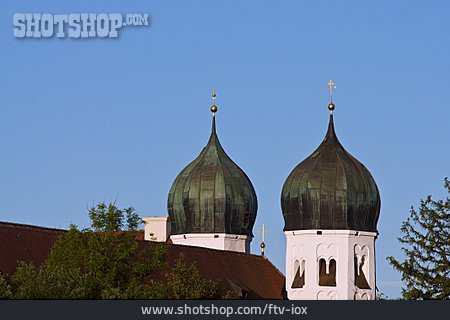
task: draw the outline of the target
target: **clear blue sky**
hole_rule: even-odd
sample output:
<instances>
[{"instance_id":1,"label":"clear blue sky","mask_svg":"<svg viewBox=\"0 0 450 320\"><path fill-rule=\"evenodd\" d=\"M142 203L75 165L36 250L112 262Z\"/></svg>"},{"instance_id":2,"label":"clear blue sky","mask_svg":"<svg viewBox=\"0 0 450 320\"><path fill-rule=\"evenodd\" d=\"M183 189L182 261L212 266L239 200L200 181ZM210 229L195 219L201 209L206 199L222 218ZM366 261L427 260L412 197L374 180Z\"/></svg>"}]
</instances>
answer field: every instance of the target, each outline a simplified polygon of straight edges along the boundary
<instances>
[{"instance_id":1,"label":"clear blue sky","mask_svg":"<svg viewBox=\"0 0 450 320\"><path fill-rule=\"evenodd\" d=\"M446 1L110 1L73 1L1 1L0 8L0 220L65 228L71 223L88 227L87 207L98 201L116 201L122 207L133 205L142 216L165 215L168 190L177 174L196 157L206 143L210 132L211 116L209 111L211 89L217 89L219 110L217 117L218 134L226 151L251 179L258 194L259 208L254 234L263 222L269 230L267 256L284 273L285 241L280 203L281 187L291 170L317 147L325 134L328 120L326 84L330 78L337 83L335 119L336 131L345 148L367 166L375 178L381 192L382 208L378 226L380 234L376 243L378 288L392 298L400 294L400 277L385 260L387 255L402 256L397 239L401 222L408 216L409 208L427 195L444 196L443 179L449 175L449 139L450 3ZM125 27L119 30L119 38L65 39L19 39L13 37L12 16L16 13L149 13L151 26ZM256 235L251 250L257 254L260 239Z\"/></svg>"}]
</instances>

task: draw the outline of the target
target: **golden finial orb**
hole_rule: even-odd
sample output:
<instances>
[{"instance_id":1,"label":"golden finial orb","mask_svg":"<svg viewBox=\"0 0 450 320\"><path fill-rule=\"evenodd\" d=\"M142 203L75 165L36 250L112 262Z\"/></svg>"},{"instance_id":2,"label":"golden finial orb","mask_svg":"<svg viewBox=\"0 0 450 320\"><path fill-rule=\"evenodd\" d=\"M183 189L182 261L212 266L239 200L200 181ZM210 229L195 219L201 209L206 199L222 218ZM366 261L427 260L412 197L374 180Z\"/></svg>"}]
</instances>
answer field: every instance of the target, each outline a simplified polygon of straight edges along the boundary
<instances>
[{"instance_id":1,"label":"golden finial orb","mask_svg":"<svg viewBox=\"0 0 450 320\"><path fill-rule=\"evenodd\" d=\"M215 106L216 94L216 90L213 90L212 95L213 105L211 107L211 111L214 115L216 113L218 109L216 105Z\"/></svg>"},{"instance_id":2,"label":"golden finial orb","mask_svg":"<svg viewBox=\"0 0 450 320\"><path fill-rule=\"evenodd\" d=\"M328 82L328 86L330 93L330 102L328 106L328 108L330 112L330 114L332 114L334 109L335 109L335 106L332 101L333 93L333 89L336 89L336 86L332 79Z\"/></svg>"}]
</instances>

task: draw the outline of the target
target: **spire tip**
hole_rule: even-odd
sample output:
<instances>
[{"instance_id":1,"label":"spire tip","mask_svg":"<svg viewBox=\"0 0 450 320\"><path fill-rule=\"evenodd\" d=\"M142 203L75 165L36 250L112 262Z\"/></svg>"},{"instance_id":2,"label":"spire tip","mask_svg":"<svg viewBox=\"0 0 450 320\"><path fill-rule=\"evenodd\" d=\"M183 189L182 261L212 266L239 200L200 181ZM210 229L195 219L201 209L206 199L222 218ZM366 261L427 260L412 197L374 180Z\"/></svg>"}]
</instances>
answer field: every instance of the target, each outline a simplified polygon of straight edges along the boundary
<instances>
[{"instance_id":1,"label":"spire tip","mask_svg":"<svg viewBox=\"0 0 450 320\"><path fill-rule=\"evenodd\" d=\"M330 103L328 104L328 108L330 112L330 115L332 115L335 108L335 106L333 102L332 103L333 89L336 89L336 86L332 79L330 80L327 85L330 93Z\"/></svg>"},{"instance_id":2,"label":"spire tip","mask_svg":"<svg viewBox=\"0 0 450 320\"><path fill-rule=\"evenodd\" d=\"M216 90L213 90L212 95L213 105L211 107L211 113L212 111L214 117L215 113L219 110L218 109L215 103L216 97Z\"/></svg>"}]
</instances>

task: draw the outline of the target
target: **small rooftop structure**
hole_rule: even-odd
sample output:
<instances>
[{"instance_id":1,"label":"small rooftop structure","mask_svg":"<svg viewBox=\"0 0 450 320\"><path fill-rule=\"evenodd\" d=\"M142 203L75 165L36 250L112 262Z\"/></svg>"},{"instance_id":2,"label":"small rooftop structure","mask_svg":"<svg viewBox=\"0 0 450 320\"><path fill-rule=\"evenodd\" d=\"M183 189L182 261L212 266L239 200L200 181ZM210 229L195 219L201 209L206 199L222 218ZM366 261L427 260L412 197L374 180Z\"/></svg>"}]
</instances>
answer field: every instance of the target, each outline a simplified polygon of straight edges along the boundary
<instances>
[{"instance_id":1,"label":"small rooftop structure","mask_svg":"<svg viewBox=\"0 0 450 320\"><path fill-rule=\"evenodd\" d=\"M159 217L144 217L143 220L145 224L144 233L144 239L148 241L162 242L166 242L170 236L171 230L171 226L170 222L169 217L165 216L161 216Z\"/></svg>"}]
</instances>

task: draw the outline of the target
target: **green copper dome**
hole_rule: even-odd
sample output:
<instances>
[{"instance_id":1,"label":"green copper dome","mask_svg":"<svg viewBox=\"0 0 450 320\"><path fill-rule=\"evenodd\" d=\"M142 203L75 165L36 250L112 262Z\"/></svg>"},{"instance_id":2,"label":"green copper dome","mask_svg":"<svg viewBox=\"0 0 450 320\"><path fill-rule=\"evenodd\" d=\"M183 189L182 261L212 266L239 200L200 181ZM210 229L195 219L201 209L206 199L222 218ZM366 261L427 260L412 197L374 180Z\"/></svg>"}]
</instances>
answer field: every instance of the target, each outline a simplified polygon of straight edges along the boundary
<instances>
[{"instance_id":1,"label":"green copper dome","mask_svg":"<svg viewBox=\"0 0 450 320\"><path fill-rule=\"evenodd\" d=\"M171 234L199 233L222 233L253 236L252 229L256 218L257 208L257 200L255 191L251 182L244 172L233 162L223 149L216 134L215 117L213 116L212 132L208 142L198 157L179 173L170 190L168 198L168 212L171 223Z\"/></svg>"},{"instance_id":2,"label":"green copper dome","mask_svg":"<svg viewBox=\"0 0 450 320\"><path fill-rule=\"evenodd\" d=\"M307 158L298 165L290 174L284 184L281 197L282 210L285 222L284 231L311 229L342 229L366 231L377 231L376 227L380 210L380 198L377 186L370 172L365 166L346 151L339 141L335 133L332 114L330 114L328 131L321 145Z\"/></svg>"}]
</instances>

